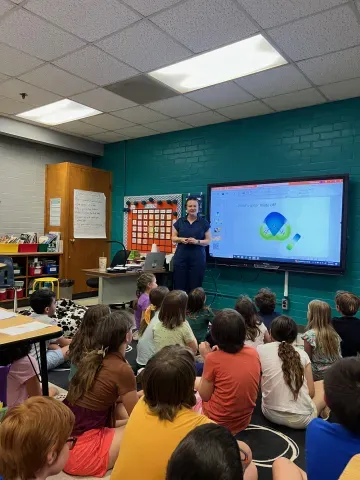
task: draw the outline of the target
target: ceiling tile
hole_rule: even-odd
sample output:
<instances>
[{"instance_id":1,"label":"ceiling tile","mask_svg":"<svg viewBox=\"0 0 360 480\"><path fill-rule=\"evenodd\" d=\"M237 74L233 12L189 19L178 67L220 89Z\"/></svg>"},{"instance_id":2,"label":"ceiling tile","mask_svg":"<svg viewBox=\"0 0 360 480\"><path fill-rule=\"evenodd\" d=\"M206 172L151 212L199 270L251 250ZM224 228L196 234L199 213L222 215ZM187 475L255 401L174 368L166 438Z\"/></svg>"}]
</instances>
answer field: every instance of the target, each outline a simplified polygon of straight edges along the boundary
<instances>
[{"instance_id":1,"label":"ceiling tile","mask_svg":"<svg viewBox=\"0 0 360 480\"><path fill-rule=\"evenodd\" d=\"M189 115L193 114L207 111L207 108L183 96L177 96L171 98L151 103L147 105L150 108L171 117L177 117L185 115Z\"/></svg>"},{"instance_id":2,"label":"ceiling tile","mask_svg":"<svg viewBox=\"0 0 360 480\"><path fill-rule=\"evenodd\" d=\"M23 0L9 0L16 4L20 4Z\"/></svg>"},{"instance_id":3,"label":"ceiling tile","mask_svg":"<svg viewBox=\"0 0 360 480\"><path fill-rule=\"evenodd\" d=\"M116 133L119 133L125 136L128 136L132 138L137 138L152 135L159 133L158 132L144 126L139 125L137 126L131 127L123 129L121 129Z\"/></svg>"},{"instance_id":4,"label":"ceiling tile","mask_svg":"<svg viewBox=\"0 0 360 480\"><path fill-rule=\"evenodd\" d=\"M170 9L156 15L150 19L164 30L196 53L215 48L244 39L254 33L258 30L244 14L240 10L232 0L189 0Z\"/></svg>"},{"instance_id":5,"label":"ceiling tile","mask_svg":"<svg viewBox=\"0 0 360 480\"><path fill-rule=\"evenodd\" d=\"M5 0L0 0L0 16L1 16L15 6L9 3Z\"/></svg>"},{"instance_id":6,"label":"ceiling tile","mask_svg":"<svg viewBox=\"0 0 360 480\"><path fill-rule=\"evenodd\" d=\"M126 0L122 0L127 4L142 14L142 15L147 16L168 7L173 5L179 2L181 0Z\"/></svg>"},{"instance_id":7,"label":"ceiling tile","mask_svg":"<svg viewBox=\"0 0 360 480\"><path fill-rule=\"evenodd\" d=\"M235 82L258 98L263 98L282 94L304 89L312 87L311 85L305 78L297 68L292 65L287 65L276 68L267 70L266 72L262 72L235 80Z\"/></svg>"},{"instance_id":8,"label":"ceiling tile","mask_svg":"<svg viewBox=\"0 0 360 480\"><path fill-rule=\"evenodd\" d=\"M113 115L117 115L122 118L130 121L135 123L142 124L163 120L168 118L166 116L158 112L149 109L143 106L137 106L132 108L121 110L117 112L113 112Z\"/></svg>"},{"instance_id":9,"label":"ceiling tile","mask_svg":"<svg viewBox=\"0 0 360 480\"><path fill-rule=\"evenodd\" d=\"M164 120L147 124L146 126L153 129L157 131L157 132L164 133L186 129L192 128L190 125L183 122L177 119L166 119L168 120Z\"/></svg>"},{"instance_id":10,"label":"ceiling tile","mask_svg":"<svg viewBox=\"0 0 360 480\"><path fill-rule=\"evenodd\" d=\"M31 56L0 43L0 71L10 76L17 76L22 74L42 64L43 62Z\"/></svg>"},{"instance_id":11,"label":"ceiling tile","mask_svg":"<svg viewBox=\"0 0 360 480\"><path fill-rule=\"evenodd\" d=\"M207 125L223 122L229 121L229 119L218 113L213 111L204 112L192 115L183 116L178 119L181 120L195 127Z\"/></svg>"},{"instance_id":12,"label":"ceiling tile","mask_svg":"<svg viewBox=\"0 0 360 480\"><path fill-rule=\"evenodd\" d=\"M32 84L63 96L70 96L93 88L92 84L84 80L70 74L50 64L46 64L28 73L21 76L20 79Z\"/></svg>"},{"instance_id":13,"label":"ceiling tile","mask_svg":"<svg viewBox=\"0 0 360 480\"><path fill-rule=\"evenodd\" d=\"M118 130L122 128L131 127L129 126L134 126L134 123L128 121L114 116L109 114L103 114L101 115L96 115L82 120L82 121L105 129L112 130Z\"/></svg>"},{"instance_id":14,"label":"ceiling tile","mask_svg":"<svg viewBox=\"0 0 360 480\"><path fill-rule=\"evenodd\" d=\"M68 71L94 83L100 86L107 85L132 77L138 74L138 71L126 65L98 48L89 45L85 48L71 54L55 62L56 65Z\"/></svg>"},{"instance_id":15,"label":"ceiling tile","mask_svg":"<svg viewBox=\"0 0 360 480\"><path fill-rule=\"evenodd\" d=\"M272 108L277 111L281 111L305 107L318 104L325 103L325 99L320 95L320 93L313 88L304 90L300 91L286 94L264 99L264 103L265 102Z\"/></svg>"},{"instance_id":16,"label":"ceiling tile","mask_svg":"<svg viewBox=\"0 0 360 480\"><path fill-rule=\"evenodd\" d=\"M270 30L268 33L283 50L294 60L301 60L354 46L360 43L360 29L355 15L352 9L348 5L331 10Z\"/></svg>"},{"instance_id":17,"label":"ceiling tile","mask_svg":"<svg viewBox=\"0 0 360 480\"><path fill-rule=\"evenodd\" d=\"M25 6L25 8L48 20L66 30L88 41L92 42L123 28L140 19L141 17L117 0L30 0Z\"/></svg>"},{"instance_id":18,"label":"ceiling tile","mask_svg":"<svg viewBox=\"0 0 360 480\"><path fill-rule=\"evenodd\" d=\"M16 114L21 113L28 110L29 109L29 105L16 100L0 96L0 114Z\"/></svg>"},{"instance_id":19,"label":"ceiling tile","mask_svg":"<svg viewBox=\"0 0 360 480\"><path fill-rule=\"evenodd\" d=\"M251 117L273 113L273 110L259 100L250 102L246 103L227 107L219 109L218 108L218 112L234 120L249 117Z\"/></svg>"},{"instance_id":20,"label":"ceiling tile","mask_svg":"<svg viewBox=\"0 0 360 480\"><path fill-rule=\"evenodd\" d=\"M93 90L73 96L71 99L82 104L92 107L103 112L109 112L131 107L136 105L136 104L124 98L110 92L104 89L100 88Z\"/></svg>"},{"instance_id":21,"label":"ceiling tile","mask_svg":"<svg viewBox=\"0 0 360 480\"><path fill-rule=\"evenodd\" d=\"M214 109L250 101L254 99L252 95L249 94L233 82L227 82L192 92L186 95L187 97L196 101L209 108Z\"/></svg>"},{"instance_id":22,"label":"ceiling tile","mask_svg":"<svg viewBox=\"0 0 360 480\"><path fill-rule=\"evenodd\" d=\"M130 137L122 135L118 133L112 132L103 132L105 133L101 133L90 136L88 138L95 141L100 141L106 143L110 143L122 141L127 139Z\"/></svg>"},{"instance_id":23,"label":"ceiling tile","mask_svg":"<svg viewBox=\"0 0 360 480\"><path fill-rule=\"evenodd\" d=\"M334 101L346 99L360 96L360 78L355 78L357 79L353 79L327 85L318 88L326 95L329 100Z\"/></svg>"},{"instance_id":24,"label":"ceiling tile","mask_svg":"<svg viewBox=\"0 0 360 480\"><path fill-rule=\"evenodd\" d=\"M40 106L55 102L62 99L62 97L24 82L17 79L11 79L1 84L0 91L1 89L1 95L5 97L12 98L21 102L25 104L24 110L29 109L29 104L32 105ZM21 100L20 93L28 93L24 100Z\"/></svg>"},{"instance_id":25,"label":"ceiling tile","mask_svg":"<svg viewBox=\"0 0 360 480\"><path fill-rule=\"evenodd\" d=\"M105 129L85 123L81 121L77 120L77 121L70 122L63 124L57 126L57 129L67 132L68 132L81 135L91 135L104 132L106 130Z\"/></svg>"},{"instance_id":26,"label":"ceiling tile","mask_svg":"<svg viewBox=\"0 0 360 480\"><path fill-rule=\"evenodd\" d=\"M180 45L167 35L160 30L147 20L143 20L117 34L112 35L112 36L97 43L99 47L142 72L147 72L184 59L192 55L186 48Z\"/></svg>"},{"instance_id":27,"label":"ceiling tile","mask_svg":"<svg viewBox=\"0 0 360 480\"><path fill-rule=\"evenodd\" d=\"M10 78L6 75L4 75L0 73L0 82L2 82Z\"/></svg>"},{"instance_id":28,"label":"ceiling tile","mask_svg":"<svg viewBox=\"0 0 360 480\"><path fill-rule=\"evenodd\" d=\"M309 79L317 85L321 85L340 81L353 78L360 77L360 47L356 47L339 52L333 53L320 57L299 62L298 65L302 71L306 74Z\"/></svg>"},{"instance_id":29,"label":"ceiling tile","mask_svg":"<svg viewBox=\"0 0 360 480\"><path fill-rule=\"evenodd\" d=\"M84 42L72 35L63 31L21 8L12 12L2 20L0 31L0 41L25 52L45 60L50 60L64 55L84 45Z\"/></svg>"},{"instance_id":30,"label":"ceiling tile","mask_svg":"<svg viewBox=\"0 0 360 480\"><path fill-rule=\"evenodd\" d=\"M264 28L269 28L324 10L340 4L346 3L349 0L289 0L237 0L258 23Z\"/></svg>"}]
</instances>

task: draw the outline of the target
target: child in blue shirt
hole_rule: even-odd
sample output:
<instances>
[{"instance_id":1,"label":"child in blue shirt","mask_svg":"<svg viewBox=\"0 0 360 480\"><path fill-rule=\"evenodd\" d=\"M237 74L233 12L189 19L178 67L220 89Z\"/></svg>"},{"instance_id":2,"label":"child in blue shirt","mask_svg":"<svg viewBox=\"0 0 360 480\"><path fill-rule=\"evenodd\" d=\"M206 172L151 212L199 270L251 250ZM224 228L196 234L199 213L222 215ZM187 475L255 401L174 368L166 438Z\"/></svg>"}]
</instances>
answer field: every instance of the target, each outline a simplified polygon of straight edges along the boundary
<instances>
[{"instance_id":1,"label":"child in blue shirt","mask_svg":"<svg viewBox=\"0 0 360 480\"><path fill-rule=\"evenodd\" d=\"M329 480L338 480L346 466L353 456L360 453L360 359L354 357L340 360L330 367L325 374L324 382L325 396L327 404L339 423L329 423L320 419L315 419L309 424L306 434L306 456L308 480L324 479Z\"/></svg>"}]
</instances>

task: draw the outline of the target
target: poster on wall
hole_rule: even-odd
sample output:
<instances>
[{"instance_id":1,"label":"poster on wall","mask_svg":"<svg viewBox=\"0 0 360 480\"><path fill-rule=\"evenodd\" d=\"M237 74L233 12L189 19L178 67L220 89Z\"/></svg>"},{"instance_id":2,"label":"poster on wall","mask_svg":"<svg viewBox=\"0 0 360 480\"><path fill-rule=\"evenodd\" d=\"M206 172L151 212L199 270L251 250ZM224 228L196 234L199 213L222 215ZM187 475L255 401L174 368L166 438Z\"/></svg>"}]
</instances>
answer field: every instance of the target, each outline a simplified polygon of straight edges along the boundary
<instances>
[{"instance_id":1,"label":"poster on wall","mask_svg":"<svg viewBox=\"0 0 360 480\"><path fill-rule=\"evenodd\" d=\"M106 198L104 193L74 189L74 238L78 238L99 239L106 238Z\"/></svg>"},{"instance_id":2,"label":"poster on wall","mask_svg":"<svg viewBox=\"0 0 360 480\"><path fill-rule=\"evenodd\" d=\"M60 226L61 224L61 198L51 198L50 201L50 226Z\"/></svg>"}]
</instances>

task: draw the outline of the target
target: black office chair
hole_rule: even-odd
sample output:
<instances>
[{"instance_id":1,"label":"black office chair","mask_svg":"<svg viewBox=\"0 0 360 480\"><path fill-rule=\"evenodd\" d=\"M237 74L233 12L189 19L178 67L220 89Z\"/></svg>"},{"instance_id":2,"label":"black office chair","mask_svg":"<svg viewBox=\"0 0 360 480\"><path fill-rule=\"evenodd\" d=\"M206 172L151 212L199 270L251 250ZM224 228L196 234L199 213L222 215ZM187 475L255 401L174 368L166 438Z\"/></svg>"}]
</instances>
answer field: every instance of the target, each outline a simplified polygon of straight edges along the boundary
<instances>
[{"instance_id":1,"label":"black office chair","mask_svg":"<svg viewBox=\"0 0 360 480\"><path fill-rule=\"evenodd\" d=\"M113 258L111 262L110 267L113 268L118 265L125 266L128 258L130 254L130 251L126 250L125 246L122 242L116 241L107 241L107 243L116 243L122 246L122 250L117 251ZM97 278L89 278L86 282L87 286L94 289L98 289L99 287L99 279Z\"/></svg>"}]
</instances>

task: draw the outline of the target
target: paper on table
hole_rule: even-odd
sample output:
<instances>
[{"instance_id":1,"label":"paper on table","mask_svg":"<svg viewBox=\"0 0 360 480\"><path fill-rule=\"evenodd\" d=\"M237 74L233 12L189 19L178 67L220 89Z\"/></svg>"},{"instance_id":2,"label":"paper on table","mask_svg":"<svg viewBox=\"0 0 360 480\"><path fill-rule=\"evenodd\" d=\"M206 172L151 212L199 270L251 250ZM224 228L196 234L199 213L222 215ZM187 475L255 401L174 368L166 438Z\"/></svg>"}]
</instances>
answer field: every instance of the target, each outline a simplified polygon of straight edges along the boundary
<instances>
[{"instance_id":1,"label":"paper on table","mask_svg":"<svg viewBox=\"0 0 360 480\"><path fill-rule=\"evenodd\" d=\"M106 238L106 197L104 193L74 189L74 238Z\"/></svg>"},{"instance_id":2,"label":"paper on table","mask_svg":"<svg viewBox=\"0 0 360 480\"><path fill-rule=\"evenodd\" d=\"M13 336L31 332L34 331L39 330L53 326L51 325L35 321L33 322L32 322L16 326L9 327L2 329L0 329L0 334L5 334Z\"/></svg>"},{"instance_id":3,"label":"paper on table","mask_svg":"<svg viewBox=\"0 0 360 480\"><path fill-rule=\"evenodd\" d=\"M10 319L11 318L16 317L16 313L14 312L4 310L0 309L0 320Z\"/></svg>"}]
</instances>

